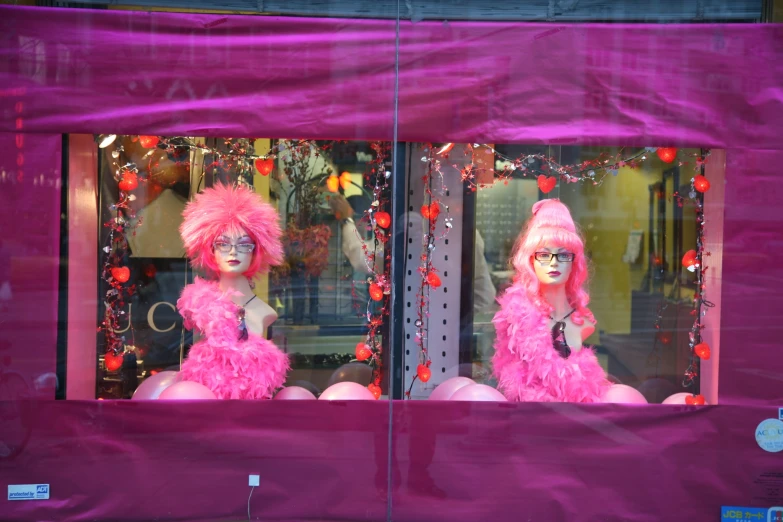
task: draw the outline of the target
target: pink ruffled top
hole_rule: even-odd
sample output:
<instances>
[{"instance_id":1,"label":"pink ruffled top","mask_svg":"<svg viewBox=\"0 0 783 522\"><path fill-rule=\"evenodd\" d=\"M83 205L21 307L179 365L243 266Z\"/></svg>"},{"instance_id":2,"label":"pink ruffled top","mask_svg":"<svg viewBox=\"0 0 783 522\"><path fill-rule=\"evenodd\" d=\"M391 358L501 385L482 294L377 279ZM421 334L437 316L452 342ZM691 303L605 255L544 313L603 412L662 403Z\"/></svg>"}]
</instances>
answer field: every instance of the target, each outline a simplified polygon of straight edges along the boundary
<instances>
[{"instance_id":1,"label":"pink ruffled top","mask_svg":"<svg viewBox=\"0 0 783 522\"><path fill-rule=\"evenodd\" d=\"M498 300L501 307L493 319L496 330L495 353L492 360L494 374L498 380L498 388L509 401L532 402L597 402L610 384L592 349L585 347L564 359L554 348L547 316L531 303L523 287L515 283Z\"/></svg>"},{"instance_id":2,"label":"pink ruffled top","mask_svg":"<svg viewBox=\"0 0 783 522\"><path fill-rule=\"evenodd\" d=\"M177 304L178 310L183 317L185 328L198 330L204 337L194 344L182 364L180 375L182 380L198 382L209 388L219 399L270 399L277 388L282 387L289 369L289 358L270 341L250 332L247 339L239 341L239 306L232 301L230 295L222 291L217 282L207 281L197 277L192 284L186 286Z\"/></svg>"}]
</instances>

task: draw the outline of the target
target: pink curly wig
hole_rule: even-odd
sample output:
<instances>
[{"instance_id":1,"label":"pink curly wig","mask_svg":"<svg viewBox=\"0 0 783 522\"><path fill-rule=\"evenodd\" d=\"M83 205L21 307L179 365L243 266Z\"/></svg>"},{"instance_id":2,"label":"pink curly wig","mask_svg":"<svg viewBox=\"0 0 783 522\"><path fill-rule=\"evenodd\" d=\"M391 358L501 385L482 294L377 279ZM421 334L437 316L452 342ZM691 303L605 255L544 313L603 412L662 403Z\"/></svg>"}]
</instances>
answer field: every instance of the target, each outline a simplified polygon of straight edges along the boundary
<instances>
[{"instance_id":1,"label":"pink curly wig","mask_svg":"<svg viewBox=\"0 0 783 522\"><path fill-rule=\"evenodd\" d=\"M217 275L219 271L214 257L213 244L222 235L235 236L245 232L256 245L250 265L244 276L251 277L257 273L265 273L270 266L279 265L283 258L283 250L280 240L281 232L277 213L272 206L262 201L261 197L248 188L218 184L196 195L187 205L183 213L184 220L179 230L188 256L196 267L203 268L211 275Z\"/></svg>"},{"instance_id":2,"label":"pink curly wig","mask_svg":"<svg viewBox=\"0 0 783 522\"><path fill-rule=\"evenodd\" d=\"M552 312L551 306L542 298L541 286L533 267L534 253L543 247L561 247L575 254L570 276L566 284L566 295L572 307L576 308L576 313L571 317L575 324L583 324L585 317L594 322L594 317L587 307L590 298L584 287L588 276L587 262L584 253L584 242L567 207L557 199L546 199L534 204L532 210L533 215L517 239L513 251L511 262L516 272L516 281L523 285L530 300L544 313L548 315Z\"/></svg>"}]
</instances>

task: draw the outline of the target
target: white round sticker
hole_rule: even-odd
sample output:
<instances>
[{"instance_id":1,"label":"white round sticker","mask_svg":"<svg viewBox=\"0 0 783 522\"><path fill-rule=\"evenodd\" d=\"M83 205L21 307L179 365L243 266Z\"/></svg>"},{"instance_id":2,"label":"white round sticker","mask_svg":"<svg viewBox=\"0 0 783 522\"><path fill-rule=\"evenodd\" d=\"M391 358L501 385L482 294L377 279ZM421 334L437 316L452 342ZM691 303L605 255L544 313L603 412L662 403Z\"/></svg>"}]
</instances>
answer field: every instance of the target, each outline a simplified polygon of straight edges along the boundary
<instances>
[{"instance_id":1,"label":"white round sticker","mask_svg":"<svg viewBox=\"0 0 783 522\"><path fill-rule=\"evenodd\" d=\"M783 421L772 418L763 421L759 424L756 430L756 441L761 448L768 452L778 452L783 451Z\"/></svg>"}]
</instances>

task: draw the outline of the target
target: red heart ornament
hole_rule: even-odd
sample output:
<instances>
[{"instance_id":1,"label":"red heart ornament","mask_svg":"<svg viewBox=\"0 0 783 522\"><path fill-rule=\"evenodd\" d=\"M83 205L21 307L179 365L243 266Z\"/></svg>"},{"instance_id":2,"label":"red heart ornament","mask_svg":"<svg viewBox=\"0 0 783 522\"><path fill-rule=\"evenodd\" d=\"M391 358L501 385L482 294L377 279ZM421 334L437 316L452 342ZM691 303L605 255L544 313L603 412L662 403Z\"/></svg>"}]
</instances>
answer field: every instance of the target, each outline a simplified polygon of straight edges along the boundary
<instances>
[{"instance_id":1,"label":"red heart ornament","mask_svg":"<svg viewBox=\"0 0 783 522\"><path fill-rule=\"evenodd\" d=\"M694 353L703 360L709 360L711 355L711 351L709 345L703 342L698 344L694 348Z\"/></svg>"},{"instance_id":2,"label":"red heart ornament","mask_svg":"<svg viewBox=\"0 0 783 522\"><path fill-rule=\"evenodd\" d=\"M130 277L130 271L128 267L113 267L111 270L111 274L114 279L121 283L124 283L128 281Z\"/></svg>"},{"instance_id":3,"label":"red heart ornament","mask_svg":"<svg viewBox=\"0 0 783 522\"><path fill-rule=\"evenodd\" d=\"M383 291L381 287L375 283L371 283L369 290L370 297L375 301L379 301L383 299Z\"/></svg>"},{"instance_id":4,"label":"red heart ornament","mask_svg":"<svg viewBox=\"0 0 783 522\"><path fill-rule=\"evenodd\" d=\"M427 366L423 364L419 364L417 368L417 375L420 380L425 383L429 381L431 377L431 370Z\"/></svg>"},{"instance_id":5,"label":"red heart ornament","mask_svg":"<svg viewBox=\"0 0 783 522\"><path fill-rule=\"evenodd\" d=\"M383 211L375 213L375 218L376 224L380 227L385 229L389 227L391 219L389 213Z\"/></svg>"},{"instance_id":6,"label":"red heart ornament","mask_svg":"<svg viewBox=\"0 0 783 522\"><path fill-rule=\"evenodd\" d=\"M430 272L427 276L426 280L429 285L433 288L438 288L442 284L440 279L438 275L434 272Z\"/></svg>"},{"instance_id":7,"label":"red heart ornament","mask_svg":"<svg viewBox=\"0 0 783 522\"><path fill-rule=\"evenodd\" d=\"M689 395L685 397L685 403L688 405L703 405L706 403L705 398L701 395Z\"/></svg>"},{"instance_id":8,"label":"red heart ornament","mask_svg":"<svg viewBox=\"0 0 783 522\"><path fill-rule=\"evenodd\" d=\"M682 259L682 264L684 268L689 268L697 264L697 252L694 250L688 250L684 255Z\"/></svg>"},{"instance_id":9,"label":"red heart ornament","mask_svg":"<svg viewBox=\"0 0 783 522\"><path fill-rule=\"evenodd\" d=\"M139 142L141 146L148 149L157 146L160 140L157 136L139 136Z\"/></svg>"},{"instance_id":10,"label":"red heart ornament","mask_svg":"<svg viewBox=\"0 0 783 522\"><path fill-rule=\"evenodd\" d=\"M118 184L119 189L126 192L134 190L138 187L138 180L137 175L133 172L125 172L121 180Z\"/></svg>"},{"instance_id":11,"label":"red heart ornament","mask_svg":"<svg viewBox=\"0 0 783 522\"><path fill-rule=\"evenodd\" d=\"M554 177L548 177L544 175L539 175L537 179L537 183L540 190L545 194L551 192L555 187L557 183L557 179Z\"/></svg>"},{"instance_id":12,"label":"red heart ornament","mask_svg":"<svg viewBox=\"0 0 783 522\"><path fill-rule=\"evenodd\" d=\"M272 171L274 167L274 160L260 158L255 160L255 166L256 168L262 176L268 176Z\"/></svg>"},{"instance_id":13,"label":"red heart ornament","mask_svg":"<svg viewBox=\"0 0 783 522\"><path fill-rule=\"evenodd\" d=\"M360 361L364 361L368 359L372 356L372 352L368 346L365 343L361 342L356 345L355 353L356 359Z\"/></svg>"},{"instance_id":14,"label":"red heart ornament","mask_svg":"<svg viewBox=\"0 0 783 522\"><path fill-rule=\"evenodd\" d=\"M382 393L382 391L381 387L373 383L372 383L367 386L368 389L373 395L376 399L379 399Z\"/></svg>"},{"instance_id":15,"label":"red heart ornament","mask_svg":"<svg viewBox=\"0 0 783 522\"><path fill-rule=\"evenodd\" d=\"M705 176L701 175L696 175L694 178L694 186L695 190L701 193L705 193L709 190L711 186L709 180Z\"/></svg>"},{"instance_id":16,"label":"red heart ornament","mask_svg":"<svg viewBox=\"0 0 783 522\"><path fill-rule=\"evenodd\" d=\"M677 148L669 147L670 148L664 147L660 147L656 149L656 153L661 160L667 163L673 162L676 158L677 152Z\"/></svg>"},{"instance_id":17,"label":"red heart ornament","mask_svg":"<svg viewBox=\"0 0 783 522\"><path fill-rule=\"evenodd\" d=\"M116 355L112 352L107 352L104 357L104 362L107 370L111 371L115 371L119 369L122 365L123 359L122 355Z\"/></svg>"}]
</instances>

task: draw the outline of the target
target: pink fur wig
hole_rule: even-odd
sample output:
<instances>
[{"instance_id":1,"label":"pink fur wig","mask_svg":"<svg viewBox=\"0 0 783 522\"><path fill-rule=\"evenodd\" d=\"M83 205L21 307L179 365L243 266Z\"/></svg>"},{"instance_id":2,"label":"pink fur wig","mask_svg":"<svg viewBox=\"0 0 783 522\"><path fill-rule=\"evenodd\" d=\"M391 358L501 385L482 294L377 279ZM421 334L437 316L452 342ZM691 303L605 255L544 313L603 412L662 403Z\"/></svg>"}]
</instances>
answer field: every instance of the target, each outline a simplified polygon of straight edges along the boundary
<instances>
[{"instance_id":1,"label":"pink fur wig","mask_svg":"<svg viewBox=\"0 0 783 522\"><path fill-rule=\"evenodd\" d=\"M543 313L548 315L552 312L551 306L542 298L540 284L533 267L534 254L542 248L550 247L559 247L575 254L571 273L566 284L566 294L571 305L576 308L576 312L572 317L573 322L578 325L583 324L585 317L594 322L593 314L588 310L589 296L584 287L588 273L587 263L584 253L584 242L573 220L568 208L559 199L546 199L533 204L532 216L515 242L511 263L516 271L515 281L523 286L529 299Z\"/></svg>"},{"instance_id":2,"label":"pink fur wig","mask_svg":"<svg viewBox=\"0 0 783 522\"><path fill-rule=\"evenodd\" d=\"M219 272L214 256L213 243L222 235L239 235L244 232L250 237L256 246L250 266L244 275L248 277L268 271L270 266L279 265L283 258L283 249L280 241L281 231L276 210L270 205L262 201L261 197L250 189L240 186L229 186L218 184L196 195L187 205L183 213L184 219L180 229L187 255L196 267L203 268L211 275L215 275Z\"/></svg>"}]
</instances>

